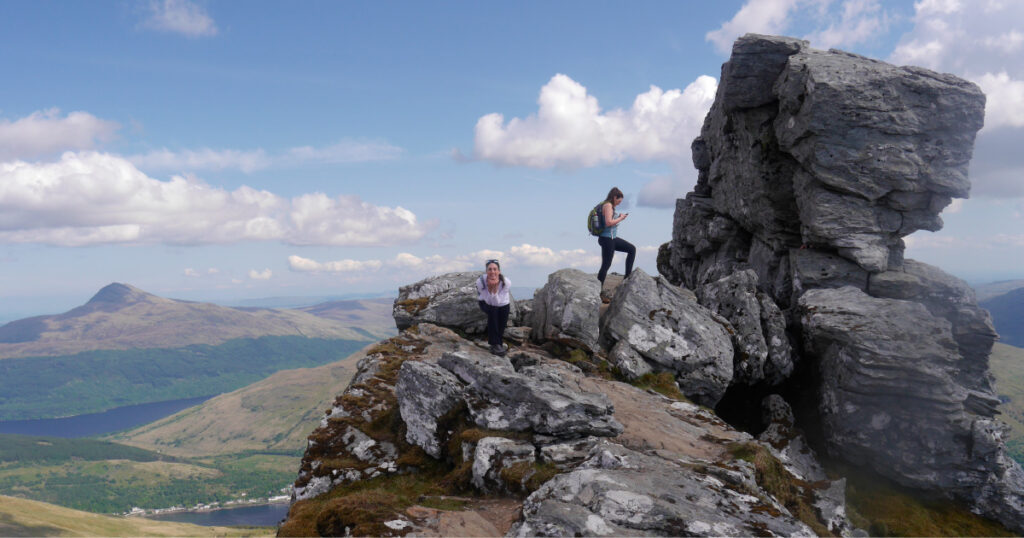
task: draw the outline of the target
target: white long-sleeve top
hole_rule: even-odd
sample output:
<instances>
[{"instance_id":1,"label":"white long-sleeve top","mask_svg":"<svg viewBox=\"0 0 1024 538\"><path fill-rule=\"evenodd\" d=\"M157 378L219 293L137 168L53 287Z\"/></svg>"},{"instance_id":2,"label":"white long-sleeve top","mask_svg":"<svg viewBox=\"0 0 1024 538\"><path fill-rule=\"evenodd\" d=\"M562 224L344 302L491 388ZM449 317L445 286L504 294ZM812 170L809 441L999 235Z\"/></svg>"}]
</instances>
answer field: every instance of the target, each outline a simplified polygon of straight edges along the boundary
<instances>
[{"instance_id":1,"label":"white long-sleeve top","mask_svg":"<svg viewBox=\"0 0 1024 538\"><path fill-rule=\"evenodd\" d=\"M486 275L482 275L476 280L476 285L478 293L478 300L483 301L492 306L504 306L510 303L510 293L511 282L506 276L503 283L499 279L498 290L495 294L490 293L486 284Z\"/></svg>"}]
</instances>

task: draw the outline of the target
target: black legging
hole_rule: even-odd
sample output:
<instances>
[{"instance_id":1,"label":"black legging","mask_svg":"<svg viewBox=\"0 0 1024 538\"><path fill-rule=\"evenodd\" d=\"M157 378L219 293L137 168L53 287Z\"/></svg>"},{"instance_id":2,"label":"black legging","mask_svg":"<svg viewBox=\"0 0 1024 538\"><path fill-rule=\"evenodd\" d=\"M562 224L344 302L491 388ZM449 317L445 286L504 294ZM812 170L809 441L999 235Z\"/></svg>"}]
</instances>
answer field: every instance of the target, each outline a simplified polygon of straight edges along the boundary
<instances>
[{"instance_id":1,"label":"black legging","mask_svg":"<svg viewBox=\"0 0 1024 538\"><path fill-rule=\"evenodd\" d=\"M487 323L488 343L493 346L502 345L502 336L506 327L509 315L510 305L494 306L488 304L481 299L478 304L480 308L487 316L488 321Z\"/></svg>"},{"instance_id":2,"label":"black legging","mask_svg":"<svg viewBox=\"0 0 1024 538\"><path fill-rule=\"evenodd\" d=\"M600 236L598 239L602 254L602 262L601 267L598 273L598 279L603 284L608 270L612 262L615 251L623 252L627 253L625 269L625 276L628 277L631 273L636 253L636 247L624 239L618 237L614 238Z\"/></svg>"}]
</instances>

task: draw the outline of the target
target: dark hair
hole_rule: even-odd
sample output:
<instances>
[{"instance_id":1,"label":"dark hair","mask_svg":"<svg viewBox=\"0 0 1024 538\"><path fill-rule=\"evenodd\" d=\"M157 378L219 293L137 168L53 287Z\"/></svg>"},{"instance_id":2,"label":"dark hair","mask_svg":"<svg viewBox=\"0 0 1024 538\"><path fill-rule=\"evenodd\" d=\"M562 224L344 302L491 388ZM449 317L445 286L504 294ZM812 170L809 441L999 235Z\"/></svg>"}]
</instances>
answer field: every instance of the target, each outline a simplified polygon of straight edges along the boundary
<instances>
[{"instance_id":1,"label":"dark hair","mask_svg":"<svg viewBox=\"0 0 1024 538\"><path fill-rule=\"evenodd\" d=\"M499 271L499 279L502 285L505 285L505 280L503 275L501 272L501 267L499 261L496 259L489 259L485 261L485 271L487 266L493 263L498 267Z\"/></svg>"},{"instance_id":2,"label":"dark hair","mask_svg":"<svg viewBox=\"0 0 1024 538\"><path fill-rule=\"evenodd\" d=\"M614 187L609 191L605 201L608 202L614 202L614 199L619 198L625 198L622 192L618 187Z\"/></svg>"}]
</instances>

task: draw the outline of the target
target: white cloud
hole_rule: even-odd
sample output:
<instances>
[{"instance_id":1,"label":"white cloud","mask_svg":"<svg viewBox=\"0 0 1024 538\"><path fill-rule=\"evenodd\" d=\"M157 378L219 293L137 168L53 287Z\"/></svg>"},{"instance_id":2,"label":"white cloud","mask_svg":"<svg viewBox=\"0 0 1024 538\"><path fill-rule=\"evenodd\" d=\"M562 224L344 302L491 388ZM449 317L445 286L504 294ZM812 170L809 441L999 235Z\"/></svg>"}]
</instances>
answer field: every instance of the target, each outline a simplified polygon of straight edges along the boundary
<instances>
[{"instance_id":1,"label":"white cloud","mask_svg":"<svg viewBox=\"0 0 1024 538\"><path fill-rule=\"evenodd\" d=\"M595 254L591 251L580 249L556 251L550 248L531 245L525 243L518 246L509 247L509 265L516 264L547 267L574 267L600 265L600 256Z\"/></svg>"},{"instance_id":2,"label":"white cloud","mask_svg":"<svg viewBox=\"0 0 1024 538\"><path fill-rule=\"evenodd\" d=\"M249 278L255 280L268 280L272 277L273 273L271 269L267 268L262 271L257 271L254 269L250 269L248 273Z\"/></svg>"},{"instance_id":3,"label":"white cloud","mask_svg":"<svg viewBox=\"0 0 1024 538\"><path fill-rule=\"evenodd\" d=\"M248 173L265 168L270 165L270 160L262 149L246 151L234 150L215 150L207 148L196 150L186 150L175 152L165 148L131 156L126 158L137 166L142 168L154 170L203 170L238 169Z\"/></svg>"},{"instance_id":4,"label":"white cloud","mask_svg":"<svg viewBox=\"0 0 1024 538\"><path fill-rule=\"evenodd\" d=\"M27 159L68 150L90 149L113 138L120 126L115 122L100 119L88 113L80 111L71 112L61 118L59 109L52 108L47 110L35 112L26 117L12 121L0 118L0 161L18 159Z\"/></svg>"},{"instance_id":5,"label":"white cloud","mask_svg":"<svg viewBox=\"0 0 1024 538\"><path fill-rule=\"evenodd\" d=\"M727 54L731 52L734 41L739 37L747 33L778 34L783 32L788 28L790 21L790 14L797 8L798 0L749 0L734 16L731 20L725 23L718 29L708 32L705 37L707 41L711 42L720 53Z\"/></svg>"},{"instance_id":6,"label":"white cloud","mask_svg":"<svg viewBox=\"0 0 1024 538\"><path fill-rule=\"evenodd\" d=\"M816 31L804 37L811 42L812 46L825 49L843 46L847 47L853 45L867 42L873 38L886 32L890 24L890 19L888 15L881 7L877 0L850 0L842 4L842 12L838 21L831 22L827 28Z\"/></svg>"},{"instance_id":7,"label":"white cloud","mask_svg":"<svg viewBox=\"0 0 1024 538\"><path fill-rule=\"evenodd\" d=\"M185 275L191 277L199 277L200 275L199 273L192 268L187 268L183 271Z\"/></svg>"},{"instance_id":8,"label":"white cloud","mask_svg":"<svg viewBox=\"0 0 1024 538\"><path fill-rule=\"evenodd\" d=\"M1024 127L1024 80L1014 80L1004 71L996 74L986 73L977 78L976 81L988 98L986 102L985 129L993 129L1001 127Z\"/></svg>"},{"instance_id":9,"label":"white cloud","mask_svg":"<svg viewBox=\"0 0 1024 538\"><path fill-rule=\"evenodd\" d=\"M321 263L311 259L301 257L296 255L288 256L289 268L294 271L301 272L357 272L377 270L383 266L382 261L374 260L360 261L348 259L325 262Z\"/></svg>"},{"instance_id":10,"label":"white cloud","mask_svg":"<svg viewBox=\"0 0 1024 538\"><path fill-rule=\"evenodd\" d=\"M207 13L205 9L195 3L188 0L153 0L148 4L147 16L141 23L142 27L165 32L176 33L191 37L204 37L213 36L218 33L218 29L214 21Z\"/></svg>"},{"instance_id":11,"label":"white cloud","mask_svg":"<svg viewBox=\"0 0 1024 538\"><path fill-rule=\"evenodd\" d=\"M330 197L322 193L305 194L291 199L245 186L229 191L208 185L194 176L174 176L167 182L148 177L123 158L95 152L67 153L54 163L0 162L0 241L74 246L111 243L219 244L250 240L273 240L299 245L373 246L415 242L436 226L436 222L419 222L413 213L401 207L376 206L353 196Z\"/></svg>"},{"instance_id":12,"label":"white cloud","mask_svg":"<svg viewBox=\"0 0 1024 538\"><path fill-rule=\"evenodd\" d=\"M515 117L506 123L502 114L494 113L481 117L475 126L474 157L503 165L524 166L540 168L563 167L567 168L595 166L620 162L627 159L644 160L681 160L689 157L689 142L697 134L713 99L717 84L714 78L702 75L684 90L675 89L664 91L653 85L648 92L637 95L630 110L615 109L603 113L595 97L588 94L585 87L563 74L557 74L540 91L538 113L522 119Z\"/></svg>"},{"instance_id":13,"label":"white cloud","mask_svg":"<svg viewBox=\"0 0 1024 538\"><path fill-rule=\"evenodd\" d=\"M306 146L290 148L280 154L269 154L261 148L250 150L220 149L203 148L196 150L186 150L174 151L164 148L126 157L134 164L147 170L167 170L171 171L237 169L247 173L275 166L295 166L310 163L338 164L387 160L398 158L405 150L382 141L363 141L346 139L329 146L321 147Z\"/></svg>"},{"instance_id":14,"label":"white cloud","mask_svg":"<svg viewBox=\"0 0 1024 538\"><path fill-rule=\"evenodd\" d=\"M308 162L339 163L349 163L388 160L397 158L403 153L403 149L383 141L364 141L347 139L326 147L317 148L309 146L295 147L288 150L286 160L299 163Z\"/></svg>"}]
</instances>

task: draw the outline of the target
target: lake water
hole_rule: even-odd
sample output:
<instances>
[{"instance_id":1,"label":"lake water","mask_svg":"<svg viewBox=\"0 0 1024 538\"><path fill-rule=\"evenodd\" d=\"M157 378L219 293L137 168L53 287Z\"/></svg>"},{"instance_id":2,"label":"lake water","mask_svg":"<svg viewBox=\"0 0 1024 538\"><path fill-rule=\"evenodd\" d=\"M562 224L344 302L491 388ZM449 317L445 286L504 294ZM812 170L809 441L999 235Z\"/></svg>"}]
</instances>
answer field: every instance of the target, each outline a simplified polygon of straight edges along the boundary
<instances>
[{"instance_id":1,"label":"lake water","mask_svg":"<svg viewBox=\"0 0 1024 538\"><path fill-rule=\"evenodd\" d=\"M283 520L287 515L289 504L283 503L279 504L257 505L197 512L176 512L154 516L145 516L149 519L188 523L205 526L230 526L234 525L255 526L275 526Z\"/></svg>"},{"instance_id":2,"label":"lake water","mask_svg":"<svg viewBox=\"0 0 1024 538\"><path fill-rule=\"evenodd\" d=\"M127 406L113 409L100 413L86 414L70 417L51 419L0 421L0 433L73 438L99 436L144 425L206 401L214 396L199 397Z\"/></svg>"}]
</instances>

